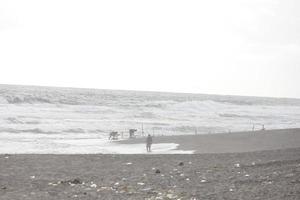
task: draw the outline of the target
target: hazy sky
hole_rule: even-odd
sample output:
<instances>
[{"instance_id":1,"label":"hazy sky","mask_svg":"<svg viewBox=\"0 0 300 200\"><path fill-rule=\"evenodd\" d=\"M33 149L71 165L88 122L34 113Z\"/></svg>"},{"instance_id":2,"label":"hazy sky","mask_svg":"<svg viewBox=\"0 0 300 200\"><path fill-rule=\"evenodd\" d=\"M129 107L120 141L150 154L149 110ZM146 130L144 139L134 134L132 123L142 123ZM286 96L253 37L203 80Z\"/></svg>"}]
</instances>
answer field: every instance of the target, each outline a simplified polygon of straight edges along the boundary
<instances>
[{"instance_id":1,"label":"hazy sky","mask_svg":"<svg viewBox=\"0 0 300 200\"><path fill-rule=\"evenodd\" d=\"M295 97L300 98L300 0L237 0L183 1L169 0L134 1L52 0L0 0L0 84L20 84L120 89L166 91L264 96Z\"/></svg>"}]
</instances>

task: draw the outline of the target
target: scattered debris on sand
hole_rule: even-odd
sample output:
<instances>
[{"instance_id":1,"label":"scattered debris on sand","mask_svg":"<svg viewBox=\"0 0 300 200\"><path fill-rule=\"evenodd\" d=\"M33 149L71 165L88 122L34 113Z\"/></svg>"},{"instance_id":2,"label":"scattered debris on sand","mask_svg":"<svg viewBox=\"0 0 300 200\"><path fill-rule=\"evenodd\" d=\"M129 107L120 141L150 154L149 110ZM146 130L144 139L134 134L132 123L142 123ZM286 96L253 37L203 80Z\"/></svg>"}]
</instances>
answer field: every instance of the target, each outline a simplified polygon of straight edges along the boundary
<instances>
[{"instance_id":1,"label":"scattered debris on sand","mask_svg":"<svg viewBox=\"0 0 300 200\"><path fill-rule=\"evenodd\" d=\"M172 199L181 200L190 199L240 199L253 200L253 193L259 195L259 199L272 199L276 200L287 199L296 199L300 188L299 165L299 150L293 150L237 154L195 155L190 156L172 155L154 155L146 158L142 155L123 156L97 155L81 155L67 156L47 155L42 157L38 155L18 155L4 162L0 162L0 200L21 199L37 200L42 199L88 199L92 200L101 199L129 199L168 200ZM67 161L72 162L72 165L65 164L57 165ZM129 159L135 167L127 165ZM25 166L31 166L19 169L20 163ZM259 164L252 165L254 161L259 161ZM180 162L185 163L179 167ZM244 192L251 190L251 193Z\"/></svg>"}]
</instances>

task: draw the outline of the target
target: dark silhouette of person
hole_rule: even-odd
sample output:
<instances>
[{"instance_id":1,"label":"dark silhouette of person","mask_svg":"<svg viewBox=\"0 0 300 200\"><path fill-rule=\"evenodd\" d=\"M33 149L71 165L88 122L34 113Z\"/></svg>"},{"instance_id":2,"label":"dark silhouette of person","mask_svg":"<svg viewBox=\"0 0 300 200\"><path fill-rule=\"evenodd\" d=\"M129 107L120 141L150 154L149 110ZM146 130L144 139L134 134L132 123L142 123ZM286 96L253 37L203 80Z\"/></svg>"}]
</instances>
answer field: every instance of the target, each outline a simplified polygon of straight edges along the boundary
<instances>
[{"instance_id":1,"label":"dark silhouette of person","mask_svg":"<svg viewBox=\"0 0 300 200\"><path fill-rule=\"evenodd\" d=\"M152 142L152 138L150 134L148 134L148 136L146 140L146 146L147 152L151 152L151 147L153 140Z\"/></svg>"}]
</instances>

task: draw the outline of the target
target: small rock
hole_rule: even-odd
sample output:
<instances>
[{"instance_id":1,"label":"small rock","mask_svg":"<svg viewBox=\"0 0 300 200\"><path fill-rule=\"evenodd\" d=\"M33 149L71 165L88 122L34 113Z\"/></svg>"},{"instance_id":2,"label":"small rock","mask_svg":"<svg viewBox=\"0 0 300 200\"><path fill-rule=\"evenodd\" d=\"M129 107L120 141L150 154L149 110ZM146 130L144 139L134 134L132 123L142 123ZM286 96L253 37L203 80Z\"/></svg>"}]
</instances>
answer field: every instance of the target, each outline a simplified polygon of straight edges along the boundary
<instances>
[{"instance_id":1,"label":"small rock","mask_svg":"<svg viewBox=\"0 0 300 200\"><path fill-rule=\"evenodd\" d=\"M155 173L158 174L160 174L162 172L158 169L156 169Z\"/></svg>"},{"instance_id":2,"label":"small rock","mask_svg":"<svg viewBox=\"0 0 300 200\"><path fill-rule=\"evenodd\" d=\"M141 185L142 186L146 184L142 182L138 182L137 185Z\"/></svg>"},{"instance_id":3,"label":"small rock","mask_svg":"<svg viewBox=\"0 0 300 200\"><path fill-rule=\"evenodd\" d=\"M245 177L249 177L250 175L249 174L245 174Z\"/></svg>"},{"instance_id":4,"label":"small rock","mask_svg":"<svg viewBox=\"0 0 300 200\"><path fill-rule=\"evenodd\" d=\"M95 188L98 186L95 184L91 184L90 187Z\"/></svg>"},{"instance_id":5,"label":"small rock","mask_svg":"<svg viewBox=\"0 0 300 200\"><path fill-rule=\"evenodd\" d=\"M185 163L181 162L180 161L179 166L184 166L184 164Z\"/></svg>"},{"instance_id":6,"label":"small rock","mask_svg":"<svg viewBox=\"0 0 300 200\"><path fill-rule=\"evenodd\" d=\"M295 176L293 175L295 174L291 173L284 176L287 178L289 178Z\"/></svg>"},{"instance_id":7,"label":"small rock","mask_svg":"<svg viewBox=\"0 0 300 200\"><path fill-rule=\"evenodd\" d=\"M202 178L201 183L206 183L208 181L204 179L203 180Z\"/></svg>"},{"instance_id":8,"label":"small rock","mask_svg":"<svg viewBox=\"0 0 300 200\"><path fill-rule=\"evenodd\" d=\"M119 184L119 182L117 182L113 185L118 186Z\"/></svg>"},{"instance_id":9,"label":"small rock","mask_svg":"<svg viewBox=\"0 0 300 200\"><path fill-rule=\"evenodd\" d=\"M75 178L75 179L69 181L69 183L74 184L82 184L82 182L79 178Z\"/></svg>"},{"instance_id":10,"label":"small rock","mask_svg":"<svg viewBox=\"0 0 300 200\"><path fill-rule=\"evenodd\" d=\"M170 199L176 199L177 197L177 195L173 194L167 194L166 197Z\"/></svg>"},{"instance_id":11,"label":"small rock","mask_svg":"<svg viewBox=\"0 0 300 200\"><path fill-rule=\"evenodd\" d=\"M30 176L31 179L35 179L35 176Z\"/></svg>"},{"instance_id":12,"label":"small rock","mask_svg":"<svg viewBox=\"0 0 300 200\"><path fill-rule=\"evenodd\" d=\"M228 190L231 192L233 192L233 189L231 188Z\"/></svg>"},{"instance_id":13,"label":"small rock","mask_svg":"<svg viewBox=\"0 0 300 200\"><path fill-rule=\"evenodd\" d=\"M0 188L3 190L6 190L8 188L4 186Z\"/></svg>"},{"instance_id":14,"label":"small rock","mask_svg":"<svg viewBox=\"0 0 300 200\"><path fill-rule=\"evenodd\" d=\"M254 162L251 163L253 167L254 166L257 164Z\"/></svg>"},{"instance_id":15,"label":"small rock","mask_svg":"<svg viewBox=\"0 0 300 200\"><path fill-rule=\"evenodd\" d=\"M186 181L190 181L190 179L188 178L186 178Z\"/></svg>"},{"instance_id":16,"label":"small rock","mask_svg":"<svg viewBox=\"0 0 300 200\"><path fill-rule=\"evenodd\" d=\"M238 168L241 166L239 165L241 164L237 163L233 165Z\"/></svg>"},{"instance_id":17,"label":"small rock","mask_svg":"<svg viewBox=\"0 0 300 200\"><path fill-rule=\"evenodd\" d=\"M133 165L131 164L133 163L130 162L126 163L126 165Z\"/></svg>"}]
</instances>

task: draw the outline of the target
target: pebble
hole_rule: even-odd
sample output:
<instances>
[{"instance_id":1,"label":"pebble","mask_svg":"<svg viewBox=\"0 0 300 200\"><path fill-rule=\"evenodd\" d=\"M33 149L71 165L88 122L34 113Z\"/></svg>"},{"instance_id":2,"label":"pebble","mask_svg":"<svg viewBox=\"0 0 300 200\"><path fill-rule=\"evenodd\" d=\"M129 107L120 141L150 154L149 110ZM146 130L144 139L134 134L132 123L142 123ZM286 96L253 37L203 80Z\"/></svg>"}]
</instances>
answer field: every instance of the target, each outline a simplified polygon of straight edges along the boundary
<instances>
[{"instance_id":1,"label":"pebble","mask_svg":"<svg viewBox=\"0 0 300 200\"><path fill-rule=\"evenodd\" d=\"M287 178L289 178L295 176L293 175L295 174L291 173L284 176Z\"/></svg>"},{"instance_id":2,"label":"pebble","mask_svg":"<svg viewBox=\"0 0 300 200\"><path fill-rule=\"evenodd\" d=\"M239 165L241 164L237 163L233 165L238 168L241 166Z\"/></svg>"},{"instance_id":3,"label":"pebble","mask_svg":"<svg viewBox=\"0 0 300 200\"><path fill-rule=\"evenodd\" d=\"M138 182L137 185L141 185L142 186L146 184L142 182Z\"/></svg>"},{"instance_id":4,"label":"pebble","mask_svg":"<svg viewBox=\"0 0 300 200\"><path fill-rule=\"evenodd\" d=\"M57 186L59 184L55 183L48 183L48 185L53 186Z\"/></svg>"},{"instance_id":5,"label":"pebble","mask_svg":"<svg viewBox=\"0 0 300 200\"><path fill-rule=\"evenodd\" d=\"M158 168L155 172L156 174L160 174L161 173L159 169Z\"/></svg>"},{"instance_id":6,"label":"pebble","mask_svg":"<svg viewBox=\"0 0 300 200\"><path fill-rule=\"evenodd\" d=\"M179 166L184 166L184 164L185 163L181 162L180 161Z\"/></svg>"},{"instance_id":7,"label":"pebble","mask_svg":"<svg viewBox=\"0 0 300 200\"><path fill-rule=\"evenodd\" d=\"M142 189L142 191L150 191L154 189L151 188L146 188Z\"/></svg>"},{"instance_id":8,"label":"pebble","mask_svg":"<svg viewBox=\"0 0 300 200\"><path fill-rule=\"evenodd\" d=\"M249 174L245 174L245 177L249 177L250 175Z\"/></svg>"},{"instance_id":9,"label":"pebble","mask_svg":"<svg viewBox=\"0 0 300 200\"><path fill-rule=\"evenodd\" d=\"M91 184L90 187L95 188L98 186L95 184Z\"/></svg>"},{"instance_id":10,"label":"pebble","mask_svg":"<svg viewBox=\"0 0 300 200\"><path fill-rule=\"evenodd\" d=\"M166 197L170 199L176 199L177 197L177 195L171 194L167 194Z\"/></svg>"},{"instance_id":11,"label":"pebble","mask_svg":"<svg viewBox=\"0 0 300 200\"><path fill-rule=\"evenodd\" d=\"M69 180L69 183L74 184L82 184L82 181L78 178L76 178L72 180Z\"/></svg>"},{"instance_id":12,"label":"pebble","mask_svg":"<svg viewBox=\"0 0 300 200\"><path fill-rule=\"evenodd\" d=\"M30 176L31 179L35 179L35 176Z\"/></svg>"},{"instance_id":13,"label":"pebble","mask_svg":"<svg viewBox=\"0 0 300 200\"><path fill-rule=\"evenodd\" d=\"M126 165L133 165L131 164L133 163L130 162L126 163Z\"/></svg>"},{"instance_id":14,"label":"pebble","mask_svg":"<svg viewBox=\"0 0 300 200\"><path fill-rule=\"evenodd\" d=\"M208 181L204 179L203 180L202 178L201 183L206 183Z\"/></svg>"}]
</instances>

